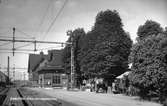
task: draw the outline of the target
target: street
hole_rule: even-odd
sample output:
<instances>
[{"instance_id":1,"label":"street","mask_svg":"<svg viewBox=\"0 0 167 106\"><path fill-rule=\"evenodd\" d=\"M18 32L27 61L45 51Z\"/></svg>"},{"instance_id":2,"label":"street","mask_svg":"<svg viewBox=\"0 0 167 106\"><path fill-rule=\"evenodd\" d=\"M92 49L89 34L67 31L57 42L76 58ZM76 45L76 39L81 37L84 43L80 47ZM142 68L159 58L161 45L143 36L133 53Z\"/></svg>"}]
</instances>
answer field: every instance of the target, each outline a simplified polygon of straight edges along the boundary
<instances>
[{"instance_id":1,"label":"street","mask_svg":"<svg viewBox=\"0 0 167 106\"><path fill-rule=\"evenodd\" d=\"M62 103L62 106L161 106L161 105L156 103L145 101L140 101L136 98L138 97L131 97L118 94L106 94L90 92L76 91L68 91L60 89L56 89L50 88L51 89L39 88L29 88L37 92L44 93L44 94L49 96L58 98Z\"/></svg>"}]
</instances>

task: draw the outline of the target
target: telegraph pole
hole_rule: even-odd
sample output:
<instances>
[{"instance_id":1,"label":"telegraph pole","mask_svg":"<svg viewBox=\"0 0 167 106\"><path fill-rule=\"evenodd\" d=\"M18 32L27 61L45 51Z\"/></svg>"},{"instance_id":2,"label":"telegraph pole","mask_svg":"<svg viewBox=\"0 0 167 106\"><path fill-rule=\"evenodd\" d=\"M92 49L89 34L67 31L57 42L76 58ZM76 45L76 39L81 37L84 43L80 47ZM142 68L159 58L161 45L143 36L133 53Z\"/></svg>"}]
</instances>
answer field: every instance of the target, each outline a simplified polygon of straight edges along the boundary
<instances>
[{"instance_id":1,"label":"telegraph pole","mask_svg":"<svg viewBox=\"0 0 167 106\"><path fill-rule=\"evenodd\" d=\"M71 88L73 88L74 82L74 52L73 41L73 37L71 37L71 43L72 41L71 50Z\"/></svg>"},{"instance_id":2,"label":"telegraph pole","mask_svg":"<svg viewBox=\"0 0 167 106\"><path fill-rule=\"evenodd\" d=\"M75 88L74 87L75 81L74 75L75 73L74 60L74 45L73 44L74 40L73 36L74 37L72 34L72 31L68 31L67 34L67 35L71 37L71 77L70 75L71 79L71 89Z\"/></svg>"},{"instance_id":3,"label":"telegraph pole","mask_svg":"<svg viewBox=\"0 0 167 106\"><path fill-rule=\"evenodd\" d=\"M13 81L15 81L15 66L14 64L13 71Z\"/></svg>"},{"instance_id":4,"label":"telegraph pole","mask_svg":"<svg viewBox=\"0 0 167 106\"><path fill-rule=\"evenodd\" d=\"M0 65L0 73L1 71L1 63ZM2 78L0 76L0 81L2 81Z\"/></svg>"},{"instance_id":5,"label":"telegraph pole","mask_svg":"<svg viewBox=\"0 0 167 106\"><path fill-rule=\"evenodd\" d=\"M10 78L9 74L10 62L9 64L10 58L8 55L8 62L7 69L7 73L8 79L7 77L7 82L9 85L9 78L10 80L9 76Z\"/></svg>"},{"instance_id":6,"label":"telegraph pole","mask_svg":"<svg viewBox=\"0 0 167 106\"><path fill-rule=\"evenodd\" d=\"M15 26L13 29L13 50L12 48L13 52L13 56L14 56L15 48Z\"/></svg>"},{"instance_id":7,"label":"telegraph pole","mask_svg":"<svg viewBox=\"0 0 167 106\"><path fill-rule=\"evenodd\" d=\"M24 71L23 74L24 80L23 78L24 82L24 86L25 84L25 75L26 75Z\"/></svg>"}]
</instances>

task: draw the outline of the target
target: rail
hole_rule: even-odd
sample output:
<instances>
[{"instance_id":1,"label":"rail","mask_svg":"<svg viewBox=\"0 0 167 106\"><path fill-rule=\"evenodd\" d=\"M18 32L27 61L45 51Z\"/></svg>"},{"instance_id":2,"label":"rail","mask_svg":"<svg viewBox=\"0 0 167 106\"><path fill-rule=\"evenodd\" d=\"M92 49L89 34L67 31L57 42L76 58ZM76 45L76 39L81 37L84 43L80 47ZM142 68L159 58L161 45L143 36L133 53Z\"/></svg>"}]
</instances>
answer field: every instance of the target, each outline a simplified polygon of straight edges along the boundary
<instances>
[{"instance_id":1,"label":"rail","mask_svg":"<svg viewBox=\"0 0 167 106\"><path fill-rule=\"evenodd\" d=\"M6 98L8 90L8 88L1 88L0 93L0 106L1 106Z\"/></svg>"},{"instance_id":2,"label":"rail","mask_svg":"<svg viewBox=\"0 0 167 106\"><path fill-rule=\"evenodd\" d=\"M23 101L24 106L36 106L36 104L40 106L62 106L62 103L57 100L43 100L45 101L41 100L23 100L26 98L28 97L29 98L33 99L34 98L35 99L40 98L44 98L47 96L41 95L39 94L30 90L28 90L25 88L21 88L17 89L17 91L19 94L21 98L23 98L25 98L23 99L22 99L22 103Z\"/></svg>"}]
</instances>

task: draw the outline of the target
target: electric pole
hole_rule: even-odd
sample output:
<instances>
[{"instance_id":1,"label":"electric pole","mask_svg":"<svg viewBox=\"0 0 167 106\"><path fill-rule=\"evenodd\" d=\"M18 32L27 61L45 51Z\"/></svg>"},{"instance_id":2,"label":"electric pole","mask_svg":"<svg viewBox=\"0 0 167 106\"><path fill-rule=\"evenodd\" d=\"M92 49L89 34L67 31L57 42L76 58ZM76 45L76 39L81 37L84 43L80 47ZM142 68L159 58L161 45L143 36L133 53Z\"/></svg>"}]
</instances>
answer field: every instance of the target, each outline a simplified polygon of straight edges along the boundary
<instances>
[{"instance_id":1,"label":"electric pole","mask_svg":"<svg viewBox=\"0 0 167 106\"><path fill-rule=\"evenodd\" d=\"M15 66L14 64L13 71L13 81L15 81Z\"/></svg>"},{"instance_id":2,"label":"electric pole","mask_svg":"<svg viewBox=\"0 0 167 106\"><path fill-rule=\"evenodd\" d=\"M73 36L72 31L68 31L67 33L68 37L69 35L71 39L71 89L75 88L74 87L75 81L74 75L75 73L74 60L74 34Z\"/></svg>"},{"instance_id":3,"label":"electric pole","mask_svg":"<svg viewBox=\"0 0 167 106\"><path fill-rule=\"evenodd\" d=\"M25 86L25 77L26 73L24 72L23 71L23 76L24 84Z\"/></svg>"},{"instance_id":4,"label":"electric pole","mask_svg":"<svg viewBox=\"0 0 167 106\"><path fill-rule=\"evenodd\" d=\"M1 63L0 65L0 73L1 71ZM0 81L2 81L2 78L0 76Z\"/></svg>"},{"instance_id":5,"label":"electric pole","mask_svg":"<svg viewBox=\"0 0 167 106\"><path fill-rule=\"evenodd\" d=\"M74 52L73 41L73 37L71 37L71 43L72 41L71 50L71 84L72 82L71 87L72 88L73 88L74 82Z\"/></svg>"},{"instance_id":6,"label":"electric pole","mask_svg":"<svg viewBox=\"0 0 167 106\"><path fill-rule=\"evenodd\" d=\"M15 28L13 28L13 50L12 48L13 52L13 56L14 56L15 48Z\"/></svg>"},{"instance_id":7,"label":"electric pole","mask_svg":"<svg viewBox=\"0 0 167 106\"><path fill-rule=\"evenodd\" d=\"M7 69L7 73L8 79L7 77L7 82L9 85L9 81L10 80L9 76L10 78L9 73L10 64L9 60L10 62L10 57L8 55L8 62Z\"/></svg>"}]
</instances>

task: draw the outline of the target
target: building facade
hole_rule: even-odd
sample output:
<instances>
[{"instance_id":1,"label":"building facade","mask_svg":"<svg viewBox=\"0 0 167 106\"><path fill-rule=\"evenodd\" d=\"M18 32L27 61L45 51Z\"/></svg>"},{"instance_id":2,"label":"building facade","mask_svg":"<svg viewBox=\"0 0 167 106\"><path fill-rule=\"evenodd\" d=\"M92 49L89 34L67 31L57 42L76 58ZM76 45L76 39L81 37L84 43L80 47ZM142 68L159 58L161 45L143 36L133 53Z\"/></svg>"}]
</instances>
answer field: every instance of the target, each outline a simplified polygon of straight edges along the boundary
<instances>
[{"instance_id":1,"label":"building facade","mask_svg":"<svg viewBox=\"0 0 167 106\"><path fill-rule=\"evenodd\" d=\"M31 77L29 79L33 81L36 81L38 85L38 86L43 87L67 87L68 79L66 73L65 75L65 71L63 67L62 56L62 50L50 50L49 52L48 50L48 54L47 56L43 55L44 56L36 65L33 71L30 71L29 74Z\"/></svg>"}]
</instances>

